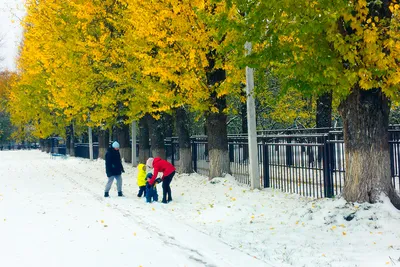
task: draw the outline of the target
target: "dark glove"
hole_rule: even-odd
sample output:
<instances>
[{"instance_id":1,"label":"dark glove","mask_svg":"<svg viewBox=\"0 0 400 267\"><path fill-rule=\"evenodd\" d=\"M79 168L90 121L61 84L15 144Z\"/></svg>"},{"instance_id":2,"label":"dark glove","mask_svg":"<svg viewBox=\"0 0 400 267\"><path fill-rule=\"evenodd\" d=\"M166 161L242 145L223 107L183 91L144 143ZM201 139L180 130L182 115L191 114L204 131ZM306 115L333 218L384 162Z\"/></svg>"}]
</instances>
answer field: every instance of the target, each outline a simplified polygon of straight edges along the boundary
<instances>
[{"instance_id":1,"label":"dark glove","mask_svg":"<svg viewBox=\"0 0 400 267\"><path fill-rule=\"evenodd\" d=\"M162 181L162 179L160 178L158 178L154 181L157 183L161 183Z\"/></svg>"}]
</instances>

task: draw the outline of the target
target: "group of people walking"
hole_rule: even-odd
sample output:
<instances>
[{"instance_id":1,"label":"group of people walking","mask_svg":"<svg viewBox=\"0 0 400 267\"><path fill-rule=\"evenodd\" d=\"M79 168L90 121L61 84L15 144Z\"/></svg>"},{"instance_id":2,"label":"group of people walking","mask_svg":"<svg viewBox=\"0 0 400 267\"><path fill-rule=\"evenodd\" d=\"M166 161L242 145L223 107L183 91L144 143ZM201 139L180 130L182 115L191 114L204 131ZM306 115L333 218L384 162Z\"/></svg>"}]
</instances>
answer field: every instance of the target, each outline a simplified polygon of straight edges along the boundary
<instances>
[{"instance_id":1,"label":"group of people walking","mask_svg":"<svg viewBox=\"0 0 400 267\"><path fill-rule=\"evenodd\" d=\"M175 174L175 167L169 162L158 157L154 158L151 157L147 159L146 164L140 163L138 165L137 183L139 187L138 198L143 196L146 198L146 202L150 203L153 201L158 201L158 195L156 185L162 183L163 194L162 203L166 204L172 201L171 190L170 184ZM108 181L105 188L104 197L109 197L109 192L115 178L117 185L118 196L123 198L122 185L122 177L121 175L124 171L119 150L119 144L116 140L108 149L105 156L105 164ZM163 174L158 177L161 172Z\"/></svg>"}]
</instances>

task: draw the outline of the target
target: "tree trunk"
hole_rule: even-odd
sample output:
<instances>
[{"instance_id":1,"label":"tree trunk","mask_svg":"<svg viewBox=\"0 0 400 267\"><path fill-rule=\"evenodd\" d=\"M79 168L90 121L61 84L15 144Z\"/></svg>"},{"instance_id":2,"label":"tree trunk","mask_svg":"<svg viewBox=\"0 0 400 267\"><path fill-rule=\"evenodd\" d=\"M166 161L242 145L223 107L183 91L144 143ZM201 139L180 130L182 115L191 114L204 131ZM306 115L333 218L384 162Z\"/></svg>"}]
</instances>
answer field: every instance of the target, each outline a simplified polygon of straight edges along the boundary
<instances>
[{"instance_id":1,"label":"tree trunk","mask_svg":"<svg viewBox=\"0 0 400 267\"><path fill-rule=\"evenodd\" d=\"M170 114L163 114L162 120L163 126L164 137L166 138L174 136L173 135L173 128L174 123L173 118Z\"/></svg>"},{"instance_id":2,"label":"tree trunk","mask_svg":"<svg viewBox=\"0 0 400 267\"><path fill-rule=\"evenodd\" d=\"M151 116L148 117L148 122L150 135L151 145L152 157L159 157L163 159L166 159L166 155L164 141L164 135L163 124L161 119L157 120L155 119Z\"/></svg>"},{"instance_id":3,"label":"tree trunk","mask_svg":"<svg viewBox=\"0 0 400 267\"><path fill-rule=\"evenodd\" d=\"M227 106L225 96L219 97L215 91L210 94L210 100L213 105L219 112L212 112L210 111L206 113L207 134L208 144L208 150L210 163L209 172L209 178L220 177L224 174L230 173L230 167L228 147L227 128L227 117L224 112ZM212 87L226 79L226 72L222 69L215 69L215 51L211 51L207 56L209 64L207 71L207 84Z\"/></svg>"},{"instance_id":4,"label":"tree trunk","mask_svg":"<svg viewBox=\"0 0 400 267\"><path fill-rule=\"evenodd\" d=\"M130 163L131 161L131 157L130 138L130 131L129 124L121 124L117 130L117 139L120 145L119 151L120 151L121 158L123 158L125 162Z\"/></svg>"},{"instance_id":5,"label":"tree trunk","mask_svg":"<svg viewBox=\"0 0 400 267\"><path fill-rule=\"evenodd\" d=\"M188 115L184 107L181 107L176 110L176 132L178 136L179 144L179 161L180 163L178 171L181 173L193 173L192 160L192 156L190 139L189 124L189 120Z\"/></svg>"},{"instance_id":6,"label":"tree trunk","mask_svg":"<svg viewBox=\"0 0 400 267\"><path fill-rule=\"evenodd\" d=\"M52 140L50 138L46 138L48 139L45 139L45 151L46 153L50 153L51 152L51 148Z\"/></svg>"},{"instance_id":7,"label":"tree trunk","mask_svg":"<svg viewBox=\"0 0 400 267\"><path fill-rule=\"evenodd\" d=\"M332 91L327 92L321 95L317 98L316 125L316 128L330 128L332 125ZM319 163L321 164L323 157L323 147L319 146L321 147L318 147L318 153L317 158ZM318 130L319 133L325 133L330 130L324 130L320 129L322 130ZM322 137L317 139L319 143L320 143L324 142Z\"/></svg>"},{"instance_id":8,"label":"tree trunk","mask_svg":"<svg viewBox=\"0 0 400 267\"><path fill-rule=\"evenodd\" d=\"M45 140L43 139L39 139L39 143L41 152L45 152Z\"/></svg>"},{"instance_id":9,"label":"tree trunk","mask_svg":"<svg viewBox=\"0 0 400 267\"><path fill-rule=\"evenodd\" d=\"M375 203L379 200L381 193L386 194L397 208L400 208L400 198L394 190L391 179L390 162L389 139L388 128L390 105L389 101L380 89L364 91L357 86L352 91L345 101L342 102L339 110L343 118L344 126L344 134L346 165L346 178L343 191L343 195L346 200L350 202L364 202Z\"/></svg>"},{"instance_id":10,"label":"tree trunk","mask_svg":"<svg viewBox=\"0 0 400 267\"><path fill-rule=\"evenodd\" d=\"M109 146L109 140L110 136L109 131L107 128L106 130L100 129L99 132L98 140L99 144L99 158L104 159L105 159L105 155L107 150Z\"/></svg>"},{"instance_id":11,"label":"tree trunk","mask_svg":"<svg viewBox=\"0 0 400 267\"><path fill-rule=\"evenodd\" d=\"M66 144L67 154L73 157L75 156L75 138L73 124L69 124L71 125L67 126L67 137Z\"/></svg>"},{"instance_id":12,"label":"tree trunk","mask_svg":"<svg viewBox=\"0 0 400 267\"><path fill-rule=\"evenodd\" d=\"M145 164L147 159L150 157L150 153L149 134L149 129L147 121L149 115L146 115L140 119L139 122L139 163L141 163Z\"/></svg>"},{"instance_id":13,"label":"tree trunk","mask_svg":"<svg viewBox=\"0 0 400 267\"><path fill-rule=\"evenodd\" d=\"M226 123L227 119L226 115L222 113L211 113L207 115L207 118L208 144L210 164L209 177L211 179L215 177L220 177L224 174L230 173L230 168L228 148L227 127Z\"/></svg>"},{"instance_id":14,"label":"tree trunk","mask_svg":"<svg viewBox=\"0 0 400 267\"><path fill-rule=\"evenodd\" d=\"M330 91L319 96L317 100L317 104L316 123L316 127L319 128L330 128L332 124L332 91Z\"/></svg>"}]
</instances>

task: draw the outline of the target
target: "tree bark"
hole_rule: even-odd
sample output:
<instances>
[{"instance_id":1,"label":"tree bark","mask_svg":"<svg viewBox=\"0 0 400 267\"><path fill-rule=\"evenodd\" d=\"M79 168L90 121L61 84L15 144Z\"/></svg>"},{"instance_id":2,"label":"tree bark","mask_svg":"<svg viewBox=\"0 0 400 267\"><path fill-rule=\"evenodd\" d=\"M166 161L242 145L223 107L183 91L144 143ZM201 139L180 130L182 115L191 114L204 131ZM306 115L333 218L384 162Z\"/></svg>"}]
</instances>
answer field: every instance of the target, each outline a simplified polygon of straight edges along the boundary
<instances>
[{"instance_id":1,"label":"tree bark","mask_svg":"<svg viewBox=\"0 0 400 267\"><path fill-rule=\"evenodd\" d=\"M120 145L119 151L120 151L121 158L123 158L125 162L130 163L131 161L131 157L130 138L130 129L128 124L123 124L118 127L117 132L117 139Z\"/></svg>"},{"instance_id":2,"label":"tree bark","mask_svg":"<svg viewBox=\"0 0 400 267\"><path fill-rule=\"evenodd\" d=\"M48 139L45 139L45 151L46 153L50 153L51 151L51 143L52 145L51 141L52 142L50 138L46 138Z\"/></svg>"},{"instance_id":3,"label":"tree bark","mask_svg":"<svg viewBox=\"0 0 400 267\"><path fill-rule=\"evenodd\" d=\"M66 146L67 150L67 154L74 158L75 154L75 137L73 124L69 124L71 125L67 126L67 140Z\"/></svg>"},{"instance_id":4,"label":"tree bark","mask_svg":"<svg viewBox=\"0 0 400 267\"><path fill-rule=\"evenodd\" d=\"M164 136L165 138L174 136L173 135L173 131L174 127L173 128L174 123L173 118L170 114L163 114L162 119L163 128Z\"/></svg>"},{"instance_id":5,"label":"tree bark","mask_svg":"<svg viewBox=\"0 0 400 267\"><path fill-rule=\"evenodd\" d=\"M190 138L189 123L189 119L185 107L181 107L176 110L176 132L178 136L179 144L179 161L180 163L178 171L181 173L193 173L192 160L192 156Z\"/></svg>"},{"instance_id":6,"label":"tree bark","mask_svg":"<svg viewBox=\"0 0 400 267\"><path fill-rule=\"evenodd\" d=\"M109 131L108 129L104 130L103 129L99 129L99 134L98 138L99 146L99 158L104 159L105 159L105 155L107 150L109 146L109 140L110 136Z\"/></svg>"},{"instance_id":7,"label":"tree bark","mask_svg":"<svg viewBox=\"0 0 400 267\"><path fill-rule=\"evenodd\" d=\"M219 112L212 112L210 111L206 113L207 134L210 165L209 170L209 178L220 177L224 174L230 173L230 167L228 147L227 128L227 117L224 112L227 106L225 96L218 97L216 92L214 90L210 96L210 100L213 105ZM207 84L212 87L226 79L226 72L222 69L215 69L215 51L211 51L207 56L209 64L207 71Z\"/></svg>"},{"instance_id":8,"label":"tree bark","mask_svg":"<svg viewBox=\"0 0 400 267\"><path fill-rule=\"evenodd\" d=\"M164 133L163 124L161 119L157 120L155 119L151 116L149 116L148 119L149 131L150 135L151 145L152 157L159 157L163 159L166 159L166 155L164 141Z\"/></svg>"},{"instance_id":9,"label":"tree bark","mask_svg":"<svg viewBox=\"0 0 400 267\"><path fill-rule=\"evenodd\" d=\"M379 199L382 193L386 194L397 208L400 209L400 199L398 195L394 190L391 179L390 164L389 137L388 130L390 106L390 102L380 89L377 89L365 91L356 86L346 100L342 102L339 108L344 124L344 134L346 165L346 178L343 191L343 195L346 200L350 202L363 202L376 203Z\"/></svg>"},{"instance_id":10,"label":"tree bark","mask_svg":"<svg viewBox=\"0 0 400 267\"><path fill-rule=\"evenodd\" d=\"M39 143L41 152L45 152L45 140L43 139L39 139Z\"/></svg>"},{"instance_id":11,"label":"tree bark","mask_svg":"<svg viewBox=\"0 0 400 267\"><path fill-rule=\"evenodd\" d=\"M210 164L209 175L210 179L223 176L225 174L230 173L230 166L228 148L227 128L226 124L227 116L222 113L209 113L206 119L208 135L208 144Z\"/></svg>"},{"instance_id":12,"label":"tree bark","mask_svg":"<svg viewBox=\"0 0 400 267\"><path fill-rule=\"evenodd\" d=\"M149 129L147 121L149 115L146 115L140 119L139 122L139 163L141 163L145 164L150 155L149 133Z\"/></svg>"},{"instance_id":13,"label":"tree bark","mask_svg":"<svg viewBox=\"0 0 400 267\"><path fill-rule=\"evenodd\" d=\"M316 127L319 128L330 128L332 125L332 91L320 95L317 99L317 104L316 123Z\"/></svg>"},{"instance_id":14,"label":"tree bark","mask_svg":"<svg viewBox=\"0 0 400 267\"><path fill-rule=\"evenodd\" d=\"M321 95L317 98L316 125L316 128L331 128L332 124L332 91L327 92ZM323 155L323 147L318 147L318 154L317 158L319 163L323 162L322 161ZM325 130L321 129L317 131L320 133L325 133L330 130ZM322 137L317 139L319 143L320 143L324 142Z\"/></svg>"}]
</instances>

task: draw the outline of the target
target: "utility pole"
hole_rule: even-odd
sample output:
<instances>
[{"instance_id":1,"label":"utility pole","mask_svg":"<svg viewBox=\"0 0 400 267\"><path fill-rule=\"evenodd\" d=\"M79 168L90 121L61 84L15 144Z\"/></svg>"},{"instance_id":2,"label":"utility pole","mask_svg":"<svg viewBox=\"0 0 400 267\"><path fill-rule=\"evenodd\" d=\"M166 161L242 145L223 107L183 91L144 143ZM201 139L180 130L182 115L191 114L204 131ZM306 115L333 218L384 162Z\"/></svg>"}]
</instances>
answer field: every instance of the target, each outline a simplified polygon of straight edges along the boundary
<instances>
[{"instance_id":1,"label":"utility pole","mask_svg":"<svg viewBox=\"0 0 400 267\"><path fill-rule=\"evenodd\" d=\"M131 132L132 139L131 144L132 150L131 148L132 154L132 166L136 166L137 161L136 152L136 121L132 121L132 134Z\"/></svg>"},{"instance_id":2,"label":"utility pole","mask_svg":"<svg viewBox=\"0 0 400 267\"><path fill-rule=\"evenodd\" d=\"M92 133L92 129L89 125L88 129L89 145L89 154L90 160L93 160L93 144Z\"/></svg>"},{"instance_id":3,"label":"utility pole","mask_svg":"<svg viewBox=\"0 0 400 267\"><path fill-rule=\"evenodd\" d=\"M258 164L257 138L256 121L255 107L254 90L254 73L252 68L246 66L246 84L247 106L247 112L248 134L249 156L249 172L251 185L251 189L260 188L260 180ZM246 42L245 47L246 51L246 55L251 55L252 45L250 42Z\"/></svg>"}]
</instances>

